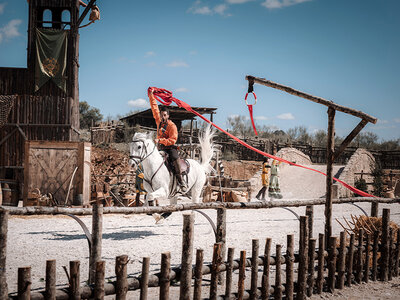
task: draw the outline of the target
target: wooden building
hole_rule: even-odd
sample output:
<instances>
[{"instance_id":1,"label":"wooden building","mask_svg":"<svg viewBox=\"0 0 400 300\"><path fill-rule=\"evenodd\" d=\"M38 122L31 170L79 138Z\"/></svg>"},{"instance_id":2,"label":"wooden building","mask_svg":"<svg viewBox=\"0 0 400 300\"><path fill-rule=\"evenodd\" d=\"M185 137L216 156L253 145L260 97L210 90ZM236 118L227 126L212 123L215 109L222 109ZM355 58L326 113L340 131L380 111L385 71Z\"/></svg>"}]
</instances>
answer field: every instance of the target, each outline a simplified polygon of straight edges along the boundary
<instances>
[{"instance_id":1,"label":"wooden building","mask_svg":"<svg viewBox=\"0 0 400 300\"><path fill-rule=\"evenodd\" d=\"M29 0L29 9L28 37L27 48L27 68L10 68L0 67L0 95L5 101L0 102L0 109L7 105L12 107L7 114L0 117L5 120L0 120L0 178L17 183L19 192L21 195L24 180L25 144L30 141L56 141L69 142L78 141L79 135L79 94L78 79L79 57L79 25L95 1L90 1L83 14L79 16L80 0ZM63 60L54 59L47 65L53 73L62 68L62 75L63 89L51 78L38 88L38 54L39 32L48 30L65 35L64 41ZM48 20L43 17L50 16ZM45 66L44 61L39 62ZM15 97L7 97L11 95Z\"/></svg>"}]
</instances>

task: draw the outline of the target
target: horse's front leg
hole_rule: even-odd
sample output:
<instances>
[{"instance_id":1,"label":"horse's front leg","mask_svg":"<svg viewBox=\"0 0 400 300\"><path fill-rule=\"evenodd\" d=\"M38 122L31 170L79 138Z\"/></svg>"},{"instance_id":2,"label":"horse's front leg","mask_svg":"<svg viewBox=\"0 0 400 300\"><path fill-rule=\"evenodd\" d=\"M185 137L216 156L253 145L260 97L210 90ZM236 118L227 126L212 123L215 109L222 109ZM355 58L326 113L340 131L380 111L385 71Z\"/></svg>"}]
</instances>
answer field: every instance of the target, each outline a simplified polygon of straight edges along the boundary
<instances>
[{"instance_id":1,"label":"horse's front leg","mask_svg":"<svg viewBox=\"0 0 400 300\"><path fill-rule=\"evenodd\" d=\"M168 196L167 193L167 192L164 187L161 187L156 190L150 193L149 193L147 197L148 201L152 201L161 199L165 198L164 199Z\"/></svg>"}]
</instances>

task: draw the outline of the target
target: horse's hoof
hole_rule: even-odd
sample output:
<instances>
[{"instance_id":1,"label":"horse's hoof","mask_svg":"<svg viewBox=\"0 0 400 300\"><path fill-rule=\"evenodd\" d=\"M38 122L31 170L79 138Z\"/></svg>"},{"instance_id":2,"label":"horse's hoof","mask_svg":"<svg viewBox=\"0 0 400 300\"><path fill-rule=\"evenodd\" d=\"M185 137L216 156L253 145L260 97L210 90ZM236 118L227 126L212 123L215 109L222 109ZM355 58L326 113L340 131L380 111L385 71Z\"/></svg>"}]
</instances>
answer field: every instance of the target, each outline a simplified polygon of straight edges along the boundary
<instances>
[{"instance_id":1,"label":"horse's hoof","mask_svg":"<svg viewBox=\"0 0 400 300\"><path fill-rule=\"evenodd\" d=\"M163 218L160 214L157 213L155 213L152 215L156 222L157 225L161 220L164 220L164 216Z\"/></svg>"}]
</instances>

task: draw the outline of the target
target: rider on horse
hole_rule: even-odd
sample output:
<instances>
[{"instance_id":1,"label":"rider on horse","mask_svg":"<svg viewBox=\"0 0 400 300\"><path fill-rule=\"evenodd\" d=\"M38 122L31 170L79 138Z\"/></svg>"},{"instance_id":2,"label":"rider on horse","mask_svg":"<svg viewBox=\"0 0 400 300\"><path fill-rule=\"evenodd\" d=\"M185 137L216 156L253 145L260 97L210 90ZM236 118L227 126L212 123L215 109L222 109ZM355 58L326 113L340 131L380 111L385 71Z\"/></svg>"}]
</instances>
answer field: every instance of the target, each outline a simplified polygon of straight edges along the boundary
<instances>
[{"instance_id":1,"label":"rider on horse","mask_svg":"<svg viewBox=\"0 0 400 300\"><path fill-rule=\"evenodd\" d=\"M187 188L187 185L182 175L182 168L179 162L179 157L176 144L175 144L178 138L178 131L176 125L169 118L169 110L163 106L160 113L157 103L152 91L149 91L149 95L151 109L157 126L157 138L155 139L155 143L158 144L158 148L168 154L168 159L172 166L176 176L177 180L182 192L185 192Z\"/></svg>"}]
</instances>

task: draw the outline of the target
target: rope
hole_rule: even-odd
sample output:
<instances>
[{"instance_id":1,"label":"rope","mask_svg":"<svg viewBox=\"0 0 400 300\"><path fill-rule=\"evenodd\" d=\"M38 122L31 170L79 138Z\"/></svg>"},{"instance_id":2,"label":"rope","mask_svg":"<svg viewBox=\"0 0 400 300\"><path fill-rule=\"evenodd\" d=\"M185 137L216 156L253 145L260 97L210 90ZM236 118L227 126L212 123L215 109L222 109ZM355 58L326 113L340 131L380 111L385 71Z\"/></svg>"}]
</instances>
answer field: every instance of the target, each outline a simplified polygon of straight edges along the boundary
<instances>
[{"instance_id":1,"label":"rope","mask_svg":"<svg viewBox=\"0 0 400 300\"><path fill-rule=\"evenodd\" d=\"M158 101L164 105L169 106L174 101L179 107L191 112L211 125L227 135L236 141L240 144L262 155L281 162L286 163L293 166L299 167L313 171L321 174L327 176L326 174L320 171L288 161L282 158L278 157L272 155L262 151L246 143L235 136L226 131L203 116L199 113L193 110L190 105L172 96L172 92L168 91L169 90L153 87L148 87L148 94L152 93ZM376 197L372 195L358 189L334 177L333 176L333 180L338 182L351 191L361 196L366 197Z\"/></svg>"}]
</instances>

